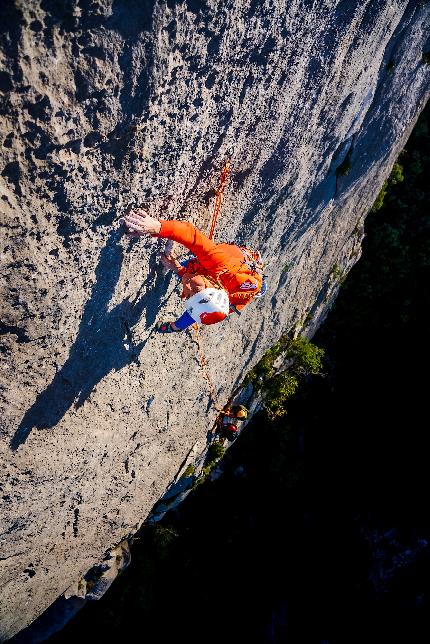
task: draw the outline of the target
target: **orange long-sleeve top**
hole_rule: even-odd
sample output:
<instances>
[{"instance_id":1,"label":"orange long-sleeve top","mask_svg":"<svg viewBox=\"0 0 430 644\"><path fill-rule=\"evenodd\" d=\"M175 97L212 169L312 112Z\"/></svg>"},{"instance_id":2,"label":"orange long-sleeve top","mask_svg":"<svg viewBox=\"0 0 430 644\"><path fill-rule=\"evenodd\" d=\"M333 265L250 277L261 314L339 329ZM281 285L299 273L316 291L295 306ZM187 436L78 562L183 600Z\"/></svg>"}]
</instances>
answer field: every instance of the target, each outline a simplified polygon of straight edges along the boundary
<instances>
[{"instance_id":1,"label":"orange long-sleeve top","mask_svg":"<svg viewBox=\"0 0 430 644\"><path fill-rule=\"evenodd\" d=\"M258 274L250 269L246 263L244 255L238 246L231 244L216 244L189 222L173 220L161 220L161 229L158 237L167 238L182 244L187 248L197 257L198 263L193 265L191 271L208 277L221 285L229 294L230 303L240 309L248 303L261 288L262 280ZM187 272L187 267L183 272Z\"/></svg>"}]
</instances>

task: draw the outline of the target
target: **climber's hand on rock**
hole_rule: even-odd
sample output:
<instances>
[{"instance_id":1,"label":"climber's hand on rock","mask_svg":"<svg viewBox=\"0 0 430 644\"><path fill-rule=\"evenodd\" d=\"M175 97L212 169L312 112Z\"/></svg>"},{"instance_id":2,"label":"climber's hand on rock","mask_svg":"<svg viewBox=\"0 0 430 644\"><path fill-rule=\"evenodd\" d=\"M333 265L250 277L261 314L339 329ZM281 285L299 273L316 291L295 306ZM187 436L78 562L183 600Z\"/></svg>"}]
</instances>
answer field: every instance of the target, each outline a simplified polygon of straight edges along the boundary
<instances>
[{"instance_id":1,"label":"climber's hand on rock","mask_svg":"<svg viewBox=\"0 0 430 644\"><path fill-rule=\"evenodd\" d=\"M133 225L130 218L134 217L136 214L140 214L142 216L146 216L146 212L141 209L133 209L135 210L130 210L127 214L121 221L125 224L126 228L126 232L127 236L131 238L135 238L140 237L146 233L137 230L137 226Z\"/></svg>"},{"instance_id":2,"label":"climber's hand on rock","mask_svg":"<svg viewBox=\"0 0 430 644\"><path fill-rule=\"evenodd\" d=\"M170 254L165 254L161 255L161 261L163 265L166 269L175 271L176 272L181 266L179 262L177 261L176 256L172 253L168 253Z\"/></svg>"},{"instance_id":3,"label":"climber's hand on rock","mask_svg":"<svg viewBox=\"0 0 430 644\"><path fill-rule=\"evenodd\" d=\"M131 210L124 218L124 222L128 229L128 234L135 236L140 236L146 234L155 235L159 233L161 229L161 223L156 219L148 215L148 213L141 209Z\"/></svg>"},{"instance_id":4,"label":"climber's hand on rock","mask_svg":"<svg viewBox=\"0 0 430 644\"><path fill-rule=\"evenodd\" d=\"M129 238L136 238L140 237L145 234L144 233L140 233L135 231L133 228L127 227L126 234Z\"/></svg>"}]
</instances>

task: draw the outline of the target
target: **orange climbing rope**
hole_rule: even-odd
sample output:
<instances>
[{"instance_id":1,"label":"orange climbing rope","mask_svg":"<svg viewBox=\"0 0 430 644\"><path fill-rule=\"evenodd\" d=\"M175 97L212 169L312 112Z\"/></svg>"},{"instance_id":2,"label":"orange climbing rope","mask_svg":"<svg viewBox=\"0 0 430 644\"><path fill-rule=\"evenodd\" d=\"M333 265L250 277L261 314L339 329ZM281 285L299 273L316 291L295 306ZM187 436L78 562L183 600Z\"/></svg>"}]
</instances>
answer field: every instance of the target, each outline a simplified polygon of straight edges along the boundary
<instances>
[{"instance_id":1,"label":"orange climbing rope","mask_svg":"<svg viewBox=\"0 0 430 644\"><path fill-rule=\"evenodd\" d=\"M212 400L212 404L216 411L220 412L221 410L217 398L215 387L209 373L206 359L204 353L199 332L199 326L197 325L193 325L194 334L194 338L196 342L197 346L197 350L199 361L203 376L207 383L210 396Z\"/></svg>"},{"instance_id":2,"label":"orange climbing rope","mask_svg":"<svg viewBox=\"0 0 430 644\"><path fill-rule=\"evenodd\" d=\"M220 211L224 189L228 176L230 168L230 161L227 159L224 165L223 169L221 173L220 181L215 193L215 199L214 210L212 218L211 226L209 234L209 239L213 239L215 228Z\"/></svg>"},{"instance_id":3,"label":"orange climbing rope","mask_svg":"<svg viewBox=\"0 0 430 644\"><path fill-rule=\"evenodd\" d=\"M207 383L209 392L214 407L219 413L221 410L217 398L215 387L209 373L207 363L202 346L198 325L197 323L193 325L194 337L196 342L199 361L203 376ZM222 170L219 183L215 193L215 199L214 210L209 235L209 239L213 239L215 228L220 211L224 189L226 184L230 168L230 161L227 159Z\"/></svg>"}]
</instances>

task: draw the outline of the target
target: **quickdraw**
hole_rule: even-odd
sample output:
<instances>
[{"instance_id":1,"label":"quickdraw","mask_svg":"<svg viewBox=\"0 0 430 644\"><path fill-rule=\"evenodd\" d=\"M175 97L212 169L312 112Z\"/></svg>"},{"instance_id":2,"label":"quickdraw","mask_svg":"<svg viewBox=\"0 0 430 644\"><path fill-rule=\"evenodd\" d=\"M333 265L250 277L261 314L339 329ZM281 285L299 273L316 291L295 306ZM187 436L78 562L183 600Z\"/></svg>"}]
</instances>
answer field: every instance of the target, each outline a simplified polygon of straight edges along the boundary
<instances>
[{"instance_id":1,"label":"quickdraw","mask_svg":"<svg viewBox=\"0 0 430 644\"><path fill-rule=\"evenodd\" d=\"M245 258L244 262L252 272L262 274L264 269L264 264L259 251L255 251L245 246L239 246Z\"/></svg>"}]
</instances>

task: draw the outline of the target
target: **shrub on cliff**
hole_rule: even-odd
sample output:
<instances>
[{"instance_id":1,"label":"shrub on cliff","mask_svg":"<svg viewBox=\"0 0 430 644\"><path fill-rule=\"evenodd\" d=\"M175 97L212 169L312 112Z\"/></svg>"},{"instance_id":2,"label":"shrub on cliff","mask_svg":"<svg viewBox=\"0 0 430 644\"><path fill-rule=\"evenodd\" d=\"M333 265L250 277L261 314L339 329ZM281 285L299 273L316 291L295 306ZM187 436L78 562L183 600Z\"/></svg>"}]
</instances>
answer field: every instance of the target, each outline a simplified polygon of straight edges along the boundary
<instances>
[{"instance_id":1,"label":"shrub on cliff","mask_svg":"<svg viewBox=\"0 0 430 644\"><path fill-rule=\"evenodd\" d=\"M390 175L388 179L384 182L380 192L377 197L371 210L371 212L376 212L381 209L384 204L385 198L390 188L395 185L404 181L403 168L397 161L394 165Z\"/></svg>"},{"instance_id":2,"label":"shrub on cliff","mask_svg":"<svg viewBox=\"0 0 430 644\"><path fill-rule=\"evenodd\" d=\"M322 370L322 361L324 350L311 343L308 339L301 337L292 340L283 335L278 342L266 352L264 356L247 376L246 381L253 383L257 390L261 391L264 403L269 416L273 418L284 415L286 411L285 405L287 401L296 391L300 381L304 377L311 374L319 374ZM283 371L276 374L275 361L282 356L289 366Z\"/></svg>"}]
</instances>

